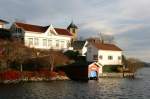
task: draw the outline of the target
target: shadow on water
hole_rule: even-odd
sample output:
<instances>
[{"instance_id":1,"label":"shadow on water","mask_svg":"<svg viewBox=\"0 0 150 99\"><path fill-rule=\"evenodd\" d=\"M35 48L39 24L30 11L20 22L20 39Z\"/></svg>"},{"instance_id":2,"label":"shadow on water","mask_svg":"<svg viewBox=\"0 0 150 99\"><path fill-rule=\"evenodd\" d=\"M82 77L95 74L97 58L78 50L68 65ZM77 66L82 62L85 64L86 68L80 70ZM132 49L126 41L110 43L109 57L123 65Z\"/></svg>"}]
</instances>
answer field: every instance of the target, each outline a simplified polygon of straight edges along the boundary
<instances>
[{"instance_id":1,"label":"shadow on water","mask_svg":"<svg viewBox=\"0 0 150 99\"><path fill-rule=\"evenodd\" d=\"M85 65L80 64L80 65L76 63L74 64L68 65L61 67L57 68L60 70L63 70L70 79L76 81L81 81L85 82L88 81L88 64L83 64Z\"/></svg>"}]
</instances>

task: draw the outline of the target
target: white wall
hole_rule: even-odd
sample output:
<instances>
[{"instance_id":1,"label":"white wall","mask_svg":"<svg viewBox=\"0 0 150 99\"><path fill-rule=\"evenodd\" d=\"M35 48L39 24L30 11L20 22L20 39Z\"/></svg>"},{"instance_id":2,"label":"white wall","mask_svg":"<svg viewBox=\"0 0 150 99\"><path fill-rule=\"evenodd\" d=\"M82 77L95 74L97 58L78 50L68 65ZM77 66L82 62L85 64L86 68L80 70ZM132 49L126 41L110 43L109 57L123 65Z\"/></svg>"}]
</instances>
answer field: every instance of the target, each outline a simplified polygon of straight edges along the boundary
<instances>
[{"instance_id":1,"label":"white wall","mask_svg":"<svg viewBox=\"0 0 150 99\"><path fill-rule=\"evenodd\" d=\"M4 28L4 24L0 22L0 28Z\"/></svg>"},{"instance_id":2,"label":"white wall","mask_svg":"<svg viewBox=\"0 0 150 99\"><path fill-rule=\"evenodd\" d=\"M93 60L93 56L96 55L98 55L98 62L104 66L105 65L122 65L122 59L118 59L118 57L123 58L121 57L122 55L122 51L118 51L104 50L97 49L97 48L90 44L89 44L87 48L87 53L86 60L89 62L95 62ZM112 56L113 58L111 61L110 59L109 61L108 56ZM89 48L91 47L91 52L89 52ZM101 54L102 58L101 60L99 56L100 56Z\"/></svg>"},{"instance_id":3,"label":"white wall","mask_svg":"<svg viewBox=\"0 0 150 99\"><path fill-rule=\"evenodd\" d=\"M98 62L102 64L103 65L122 65L122 59L119 59L117 58L122 56L122 51L111 51L103 50L99 50L98 53ZM112 56L113 57L111 61L110 59L109 61L108 56ZM102 59L99 58L100 55L102 55Z\"/></svg>"},{"instance_id":4,"label":"white wall","mask_svg":"<svg viewBox=\"0 0 150 99\"><path fill-rule=\"evenodd\" d=\"M3 25L0 24L0 28L3 28Z\"/></svg>"},{"instance_id":5,"label":"white wall","mask_svg":"<svg viewBox=\"0 0 150 99\"><path fill-rule=\"evenodd\" d=\"M54 35L48 35L45 33L37 33L33 32L35 33L31 32L27 32L25 33L25 37L24 41L26 46L37 48L42 49L51 49L49 48L54 49L66 49L68 48L67 44L68 45L67 43L71 41L71 37L66 36ZM29 39L32 38L33 38L33 45L29 45ZM43 44L43 39L47 39L46 40L47 43L45 47ZM35 38L38 38L38 43L40 44L36 45L35 44ZM48 40L52 40L51 46L48 46ZM59 47L56 47L56 40L60 41L59 42ZM61 45L63 40L64 44L63 48Z\"/></svg>"},{"instance_id":6,"label":"white wall","mask_svg":"<svg viewBox=\"0 0 150 99\"><path fill-rule=\"evenodd\" d=\"M46 49L52 49L63 50L67 50L68 48L68 43L72 42L71 41L71 36L62 35L58 35L58 34L55 30L51 24L48 29L47 29L45 33L34 32L30 31L24 31L24 33L23 34L25 35L22 35L22 33L19 33L20 35L24 36L24 40L25 46L31 47L31 48ZM15 28L17 27L13 24L11 27L11 31L12 31L14 37L16 37L18 33L17 32L16 34ZM46 39L46 45L43 45L43 39ZM59 45L57 48L56 45L56 40L59 41ZM49 40L53 41L51 42L51 46L48 45L48 40ZM36 40L34 39L38 39L38 44L35 44L35 42ZM32 44L29 43L29 39L32 39Z\"/></svg>"},{"instance_id":7,"label":"white wall","mask_svg":"<svg viewBox=\"0 0 150 99\"><path fill-rule=\"evenodd\" d=\"M86 56L87 48L87 46L85 46L89 43L86 41L82 49L82 56Z\"/></svg>"}]
</instances>

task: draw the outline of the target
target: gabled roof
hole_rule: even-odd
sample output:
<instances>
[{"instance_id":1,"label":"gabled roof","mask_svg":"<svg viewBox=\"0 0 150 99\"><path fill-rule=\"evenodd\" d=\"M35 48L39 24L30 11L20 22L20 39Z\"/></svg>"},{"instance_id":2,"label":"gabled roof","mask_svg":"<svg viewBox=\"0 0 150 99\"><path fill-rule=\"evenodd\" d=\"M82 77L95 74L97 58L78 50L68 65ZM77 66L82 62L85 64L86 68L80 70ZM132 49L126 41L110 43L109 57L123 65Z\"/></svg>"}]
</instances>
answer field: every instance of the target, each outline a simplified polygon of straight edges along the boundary
<instances>
[{"instance_id":1,"label":"gabled roof","mask_svg":"<svg viewBox=\"0 0 150 99\"><path fill-rule=\"evenodd\" d=\"M16 22L15 25L25 30L26 31L38 32L42 32L42 33L46 32L46 31L48 28L48 26L44 27L42 26L34 25L23 23Z\"/></svg>"},{"instance_id":2,"label":"gabled roof","mask_svg":"<svg viewBox=\"0 0 150 99\"><path fill-rule=\"evenodd\" d=\"M72 44L73 49L77 50L81 50L84 46L86 42L87 41L74 41Z\"/></svg>"},{"instance_id":3,"label":"gabled roof","mask_svg":"<svg viewBox=\"0 0 150 99\"><path fill-rule=\"evenodd\" d=\"M68 27L67 28L67 29L72 28L78 29L78 28L73 22L73 20Z\"/></svg>"},{"instance_id":4,"label":"gabled roof","mask_svg":"<svg viewBox=\"0 0 150 99\"><path fill-rule=\"evenodd\" d=\"M10 23L4 20L0 19L0 22L7 24Z\"/></svg>"},{"instance_id":5,"label":"gabled roof","mask_svg":"<svg viewBox=\"0 0 150 99\"><path fill-rule=\"evenodd\" d=\"M121 49L117 46L113 44L107 44L98 42L100 43L95 42L97 43L89 42L98 49L105 50L118 51L122 51L122 49Z\"/></svg>"},{"instance_id":6,"label":"gabled roof","mask_svg":"<svg viewBox=\"0 0 150 99\"><path fill-rule=\"evenodd\" d=\"M50 27L48 26L41 26L28 24L24 23L20 23L16 22L15 25L25 30L25 31L29 31L41 33L47 32L45 31ZM72 36L70 32L68 30L59 28L54 28L56 32L60 35L63 35Z\"/></svg>"}]
</instances>

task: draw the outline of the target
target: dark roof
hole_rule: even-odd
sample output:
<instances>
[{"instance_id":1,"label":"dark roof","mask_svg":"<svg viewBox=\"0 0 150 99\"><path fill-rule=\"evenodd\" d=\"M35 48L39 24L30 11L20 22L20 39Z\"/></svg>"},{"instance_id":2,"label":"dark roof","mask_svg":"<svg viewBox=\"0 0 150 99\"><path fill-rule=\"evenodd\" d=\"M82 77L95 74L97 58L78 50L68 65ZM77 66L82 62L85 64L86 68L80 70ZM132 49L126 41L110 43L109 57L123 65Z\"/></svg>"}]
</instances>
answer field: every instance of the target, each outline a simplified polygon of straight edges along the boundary
<instances>
[{"instance_id":1,"label":"dark roof","mask_svg":"<svg viewBox=\"0 0 150 99\"><path fill-rule=\"evenodd\" d=\"M68 27L67 28L67 29L72 28L78 29L76 28L78 28L73 22L73 20Z\"/></svg>"},{"instance_id":2,"label":"dark roof","mask_svg":"<svg viewBox=\"0 0 150 99\"><path fill-rule=\"evenodd\" d=\"M81 50L85 44L87 42L85 41L75 41L72 43L72 47L76 50Z\"/></svg>"},{"instance_id":3,"label":"dark roof","mask_svg":"<svg viewBox=\"0 0 150 99\"><path fill-rule=\"evenodd\" d=\"M17 26L24 29L24 30L29 31L43 33L47 31L45 30L47 30L49 26L44 26L46 27L42 26L34 25L23 23L19 23L17 22L15 23L16 25ZM56 32L60 35L63 35L72 36L70 32L66 29L54 28Z\"/></svg>"},{"instance_id":4,"label":"dark roof","mask_svg":"<svg viewBox=\"0 0 150 99\"><path fill-rule=\"evenodd\" d=\"M11 34L9 30L7 29L0 28L0 39L7 39L11 38Z\"/></svg>"},{"instance_id":5,"label":"dark roof","mask_svg":"<svg viewBox=\"0 0 150 99\"><path fill-rule=\"evenodd\" d=\"M4 20L0 19L0 22L2 22L6 24L10 23Z\"/></svg>"},{"instance_id":6,"label":"dark roof","mask_svg":"<svg viewBox=\"0 0 150 99\"><path fill-rule=\"evenodd\" d=\"M117 46L113 44L100 43L99 41L99 43L95 42L89 42L98 49L107 50L118 51L122 51L122 49L121 49Z\"/></svg>"},{"instance_id":7,"label":"dark roof","mask_svg":"<svg viewBox=\"0 0 150 99\"><path fill-rule=\"evenodd\" d=\"M56 32L60 35L64 35L71 36L73 35L66 29L56 28L54 28Z\"/></svg>"}]
</instances>

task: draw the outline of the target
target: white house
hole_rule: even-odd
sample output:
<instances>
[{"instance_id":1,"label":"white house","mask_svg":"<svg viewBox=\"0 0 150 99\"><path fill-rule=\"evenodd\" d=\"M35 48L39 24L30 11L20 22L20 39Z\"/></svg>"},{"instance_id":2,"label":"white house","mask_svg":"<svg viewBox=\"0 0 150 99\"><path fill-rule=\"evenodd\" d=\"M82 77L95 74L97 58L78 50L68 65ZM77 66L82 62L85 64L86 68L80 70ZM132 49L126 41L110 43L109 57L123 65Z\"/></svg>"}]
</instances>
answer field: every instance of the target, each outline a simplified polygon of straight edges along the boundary
<instances>
[{"instance_id":1,"label":"white house","mask_svg":"<svg viewBox=\"0 0 150 99\"><path fill-rule=\"evenodd\" d=\"M113 44L106 44L99 42L90 42L89 44L88 42L87 51L87 55L86 57L87 61L91 62L95 62L95 61L101 64L102 65L122 65L122 50L120 48Z\"/></svg>"},{"instance_id":2,"label":"white house","mask_svg":"<svg viewBox=\"0 0 150 99\"><path fill-rule=\"evenodd\" d=\"M71 42L72 36L72 34L66 29L58 28L54 28L52 25L48 26L42 26L34 25L23 23L17 23L17 22L13 24L10 29L12 33L12 36L18 38L22 38L22 41L23 39L25 45L29 47L31 47L39 49L50 49L63 50L67 50L69 47Z\"/></svg>"},{"instance_id":3,"label":"white house","mask_svg":"<svg viewBox=\"0 0 150 99\"><path fill-rule=\"evenodd\" d=\"M101 42L89 42L87 46L87 51L86 60L89 62L93 62L97 64L97 66L100 66L98 67L103 68L99 70L99 73L103 73L105 71L104 68L104 67L108 69L108 67L111 68L113 68L113 66L122 66L122 50L120 48L113 44L108 44Z\"/></svg>"}]
</instances>

